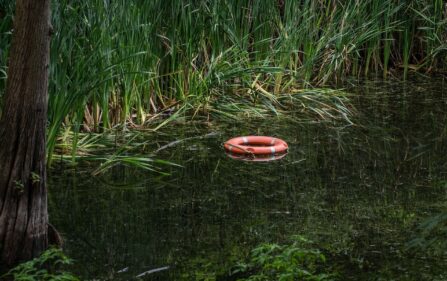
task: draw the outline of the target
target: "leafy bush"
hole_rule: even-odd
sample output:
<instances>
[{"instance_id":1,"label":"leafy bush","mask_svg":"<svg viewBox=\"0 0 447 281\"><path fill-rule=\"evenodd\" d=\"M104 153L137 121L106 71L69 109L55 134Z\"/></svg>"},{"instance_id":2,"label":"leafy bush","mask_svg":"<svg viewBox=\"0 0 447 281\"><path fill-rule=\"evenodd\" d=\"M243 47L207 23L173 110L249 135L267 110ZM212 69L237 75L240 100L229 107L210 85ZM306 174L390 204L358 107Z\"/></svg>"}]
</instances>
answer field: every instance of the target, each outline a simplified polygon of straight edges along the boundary
<instances>
[{"instance_id":1,"label":"leafy bush","mask_svg":"<svg viewBox=\"0 0 447 281\"><path fill-rule=\"evenodd\" d=\"M20 264L1 277L0 279L12 277L14 281L79 281L79 279L70 273L58 270L57 268L71 264L73 262L66 256L65 256L61 250L56 248L50 248L39 257L27 262Z\"/></svg>"},{"instance_id":2,"label":"leafy bush","mask_svg":"<svg viewBox=\"0 0 447 281\"><path fill-rule=\"evenodd\" d=\"M239 264L232 274L238 274L249 275L249 277L242 279L238 281L252 281L275 280L283 281L302 280L333 280L334 274L324 272L322 265L327 261L325 257L319 250L310 248L310 242L301 236L295 236L292 240L292 244L288 245L283 245L266 243L259 246L252 250L251 256L248 262Z\"/></svg>"}]
</instances>

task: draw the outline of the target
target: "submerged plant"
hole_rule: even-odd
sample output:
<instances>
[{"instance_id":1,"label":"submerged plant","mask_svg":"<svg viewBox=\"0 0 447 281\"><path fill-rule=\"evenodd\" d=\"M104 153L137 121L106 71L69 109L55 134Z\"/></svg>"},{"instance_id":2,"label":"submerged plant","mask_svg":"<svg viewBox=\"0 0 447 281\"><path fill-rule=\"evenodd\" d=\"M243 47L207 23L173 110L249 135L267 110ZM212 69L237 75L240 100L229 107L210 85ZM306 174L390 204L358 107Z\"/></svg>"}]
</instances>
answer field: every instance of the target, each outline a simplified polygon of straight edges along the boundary
<instances>
[{"instance_id":1,"label":"submerged plant","mask_svg":"<svg viewBox=\"0 0 447 281\"><path fill-rule=\"evenodd\" d=\"M437 214L424 219L417 228L416 236L411 240L407 243L407 248L415 250L431 250L444 256L447 251L447 212L444 205L443 211ZM447 188L447 182L443 181L444 182L440 182L440 186L443 190Z\"/></svg>"},{"instance_id":2,"label":"submerged plant","mask_svg":"<svg viewBox=\"0 0 447 281\"><path fill-rule=\"evenodd\" d=\"M92 171L92 175L97 175L105 173L115 166L125 166L165 175L167 174L161 168L161 166L172 166L181 167L181 166L168 161L153 158L154 155L144 155L140 152L148 145L149 141L144 140L145 136L137 131L130 133L118 134L116 131L115 134L81 133L75 134L70 131L66 131L56 147L54 158L73 164L78 160L82 160L88 162L98 163L100 165ZM75 143L75 151L70 147L70 143Z\"/></svg>"}]
</instances>

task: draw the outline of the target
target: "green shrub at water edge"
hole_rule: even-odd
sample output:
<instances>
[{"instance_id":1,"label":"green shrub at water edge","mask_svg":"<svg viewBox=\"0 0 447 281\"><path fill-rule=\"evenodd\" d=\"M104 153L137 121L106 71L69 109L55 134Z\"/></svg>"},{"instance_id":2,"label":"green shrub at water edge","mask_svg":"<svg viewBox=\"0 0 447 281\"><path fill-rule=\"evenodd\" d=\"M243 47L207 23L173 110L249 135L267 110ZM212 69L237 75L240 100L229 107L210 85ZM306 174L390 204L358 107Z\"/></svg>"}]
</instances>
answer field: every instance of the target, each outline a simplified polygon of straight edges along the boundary
<instances>
[{"instance_id":1,"label":"green shrub at water edge","mask_svg":"<svg viewBox=\"0 0 447 281\"><path fill-rule=\"evenodd\" d=\"M300 236L294 236L291 244L281 245L273 243L264 243L252 250L251 255L247 263L240 263L232 274L241 274L249 277L238 280L241 281L258 281L277 280L282 281L305 280L334 280L335 274L326 272L325 267L326 258L319 250L309 247L310 242L306 239Z\"/></svg>"},{"instance_id":2,"label":"green shrub at water edge","mask_svg":"<svg viewBox=\"0 0 447 281\"><path fill-rule=\"evenodd\" d=\"M11 270L6 274L0 277L0 279L7 278L11 278L15 281L79 281L79 279L70 273L56 269L65 266L70 265L72 261L66 256L63 253L60 249L54 248L50 248L39 257L27 262L20 264Z\"/></svg>"}]
</instances>

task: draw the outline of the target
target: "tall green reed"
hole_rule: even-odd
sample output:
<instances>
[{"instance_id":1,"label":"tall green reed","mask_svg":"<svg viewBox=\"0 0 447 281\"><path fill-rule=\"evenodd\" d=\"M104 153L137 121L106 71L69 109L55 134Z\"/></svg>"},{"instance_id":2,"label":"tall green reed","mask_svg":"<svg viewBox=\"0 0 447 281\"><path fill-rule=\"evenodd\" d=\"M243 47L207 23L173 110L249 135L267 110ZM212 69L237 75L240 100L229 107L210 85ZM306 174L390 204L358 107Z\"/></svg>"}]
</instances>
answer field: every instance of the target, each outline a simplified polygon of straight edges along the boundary
<instances>
[{"instance_id":1,"label":"tall green reed","mask_svg":"<svg viewBox=\"0 0 447 281\"><path fill-rule=\"evenodd\" d=\"M386 1L367 1L307 0L296 1L210 0L149 1L139 0L62 0L53 2L53 22L56 32L52 41L48 147L51 156L61 130L86 131L101 131L121 124L131 128L154 123L153 128L159 128L171 120L180 116L218 116L222 118L233 118L239 114L251 115L255 112L274 114L287 110L281 102L282 95L292 93L299 89L320 86L347 76L374 75L399 75L395 70L403 69L402 76L406 77L409 71L420 70L427 72L444 69L447 50L447 34L446 8L442 0ZM0 96L5 86L6 58L10 37L13 0L0 0L0 7L7 7L5 16L0 23ZM327 105L333 98L319 95L319 99ZM306 98L301 98L297 105L306 106ZM314 111L319 111L318 103L312 103Z\"/></svg>"}]
</instances>

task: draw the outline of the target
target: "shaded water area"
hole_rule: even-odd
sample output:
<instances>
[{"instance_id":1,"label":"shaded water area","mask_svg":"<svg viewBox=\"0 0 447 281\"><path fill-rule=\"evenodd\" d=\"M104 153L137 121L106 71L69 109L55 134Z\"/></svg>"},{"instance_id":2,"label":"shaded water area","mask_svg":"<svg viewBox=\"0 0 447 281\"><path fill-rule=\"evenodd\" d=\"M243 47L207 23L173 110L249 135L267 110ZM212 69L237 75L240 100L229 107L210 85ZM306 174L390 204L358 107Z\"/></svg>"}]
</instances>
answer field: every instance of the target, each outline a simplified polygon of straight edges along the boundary
<instances>
[{"instance_id":1,"label":"shaded water area","mask_svg":"<svg viewBox=\"0 0 447 281\"><path fill-rule=\"evenodd\" d=\"M262 242L281 242L296 234L304 235L326 254L329 266L339 272L341 280L447 280L447 246L423 249L408 248L409 243L421 235L420 222L447 210L447 104L446 81L435 79L401 83L365 82L348 88L356 109L353 125L344 121L330 122L300 122L298 118L277 118L226 123L173 125L158 134L148 134L147 139L153 140L153 146L145 148L148 153L163 145L176 140L216 133L207 137L190 139L161 151L157 157L184 166L163 168L171 175L158 175L130 167L116 167L103 175L91 176L91 170L96 167L84 162L75 169L56 164L50 175L50 220L64 236L66 253L77 261L73 270L85 280L129 280L145 271L170 266L164 270L147 275L145 280L203 280L214 275L220 280L228 280L228 269L246 256L253 247ZM288 141L290 153L278 162L254 163L233 160L226 156L221 145L224 141L234 136L255 134L276 136Z\"/></svg>"}]
</instances>

